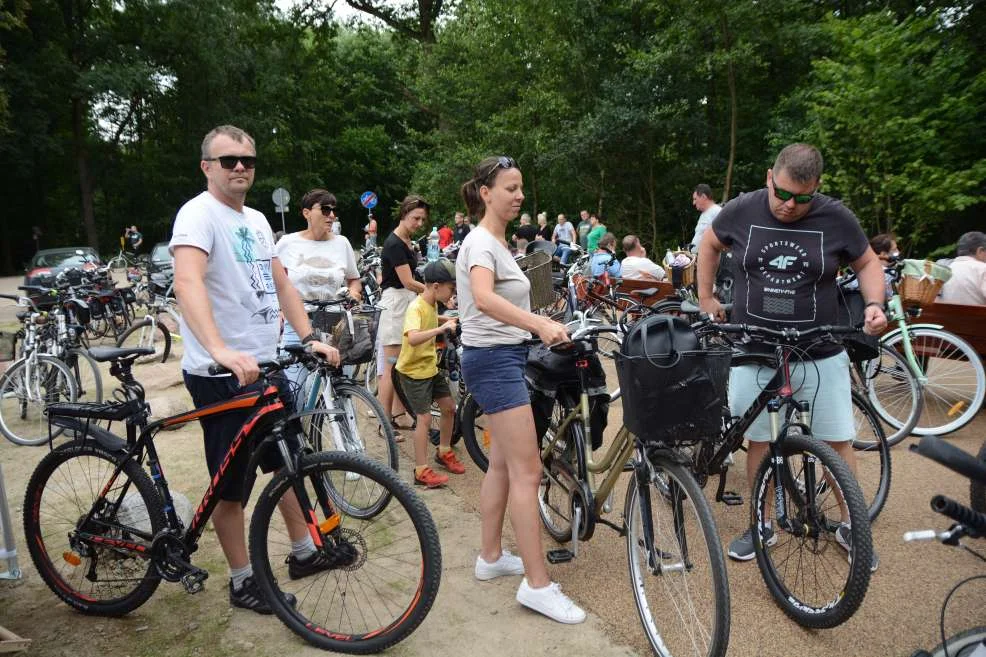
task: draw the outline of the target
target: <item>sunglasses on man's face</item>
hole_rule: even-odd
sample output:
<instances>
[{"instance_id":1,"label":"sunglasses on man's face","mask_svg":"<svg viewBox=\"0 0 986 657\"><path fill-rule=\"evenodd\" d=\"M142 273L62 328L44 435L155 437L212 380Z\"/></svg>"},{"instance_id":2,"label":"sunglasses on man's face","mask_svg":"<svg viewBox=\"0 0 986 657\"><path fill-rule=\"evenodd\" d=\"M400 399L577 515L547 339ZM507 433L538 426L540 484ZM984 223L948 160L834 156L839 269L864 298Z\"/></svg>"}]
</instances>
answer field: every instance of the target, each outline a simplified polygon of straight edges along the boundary
<instances>
[{"instance_id":1,"label":"sunglasses on man's face","mask_svg":"<svg viewBox=\"0 0 986 657\"><path fill-rule=\"evenodd\" d=\"M816 192L812 192L808 194L796 194L778 187L776 183L772 181L775 197L783 202L787 202L793 198L796 204L806 204L811 202Z\"/></svg>"},{"instance_id":2,"label":"sunglasses on man's face","mask_svg":"<svg viewBox=\"0 0 986 657\"><path fill-rule=\"evenodd\" d=\"M255 168L257 160L256 156L217 156L219 157L205 158L208 161L218 161L223 169L230 170L235 169L238 162L243 165L244 169L250 170Z\"/></svg>"}]
</instances>

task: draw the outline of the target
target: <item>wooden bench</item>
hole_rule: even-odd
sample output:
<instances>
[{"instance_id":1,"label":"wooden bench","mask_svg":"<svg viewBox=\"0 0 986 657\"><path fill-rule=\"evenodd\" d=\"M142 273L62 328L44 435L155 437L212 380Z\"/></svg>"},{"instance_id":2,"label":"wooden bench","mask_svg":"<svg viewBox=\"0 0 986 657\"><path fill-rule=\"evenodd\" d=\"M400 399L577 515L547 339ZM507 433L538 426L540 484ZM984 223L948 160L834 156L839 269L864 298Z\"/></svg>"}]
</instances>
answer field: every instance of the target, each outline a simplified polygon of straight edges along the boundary
<instances>
[{"instance_id":1,"label":"wooden bench","mask_svg":"<svg viewBox=\"0 0 986 657\"><path fill-rule=\"evenodd\" d=\"M631 295L646 305L651 305L668 297L676 294L675 288L670 282L664 281L651 281L631 279L622 279L616 292Z\"/></svg>"},{"instance_id":2,"label":"wooden bench","mask_svg":"<svg viewBox=\"0 0 986 657\"><path fill-rule=\"evenodd\" d=\"M928 306L923 307L921 315L916 321L922 323L938 324L968 342L982 357L986 357L986 306L959 304L937 302Z\"/></svg>"}]
</instances>

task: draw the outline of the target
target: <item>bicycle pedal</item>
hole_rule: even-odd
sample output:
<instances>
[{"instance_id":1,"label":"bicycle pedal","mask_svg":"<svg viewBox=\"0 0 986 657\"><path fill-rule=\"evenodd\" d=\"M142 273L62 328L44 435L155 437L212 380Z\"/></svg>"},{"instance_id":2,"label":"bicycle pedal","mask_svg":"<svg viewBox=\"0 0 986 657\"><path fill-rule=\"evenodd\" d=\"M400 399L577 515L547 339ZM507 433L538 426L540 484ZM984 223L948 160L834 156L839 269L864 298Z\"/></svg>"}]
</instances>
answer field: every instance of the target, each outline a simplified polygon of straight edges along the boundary
<instances>
[{"instance_id":1,"label":"bicycle pedal","mask_svg":"<svg viewBox=\"0 0 986 657\"><path fill-rule=\"evenodd\" d=\"M729 506L736 506L743 505L744 501L742 496L735 492L729 491L724 491L718 501L722 502Z\"/></svg>"},{"instance_id":2,"label":"bicycle pedal","mask_svg":"<svg viewBox=\"0 0 986 657\"><path fill-rule=\"evenodd\" d=\"M546 557L549 563L553 564L566 563L571 561L575 556L571 550L565 548L551 549L546 553Z\"/></svg>"},{"instance_id":3,"label":"bicycle pedal","mask_svg":"<svg viewBox=\"0 0 986 657\"><path fill-rule=\"evenodd\" d=\"M209 576L208 572L194 567L192 571L187 573L181 577L181 582L187 593L192 594L198 593L204 590L205 586L205 581Z\"/></svg>"}]
</instances>

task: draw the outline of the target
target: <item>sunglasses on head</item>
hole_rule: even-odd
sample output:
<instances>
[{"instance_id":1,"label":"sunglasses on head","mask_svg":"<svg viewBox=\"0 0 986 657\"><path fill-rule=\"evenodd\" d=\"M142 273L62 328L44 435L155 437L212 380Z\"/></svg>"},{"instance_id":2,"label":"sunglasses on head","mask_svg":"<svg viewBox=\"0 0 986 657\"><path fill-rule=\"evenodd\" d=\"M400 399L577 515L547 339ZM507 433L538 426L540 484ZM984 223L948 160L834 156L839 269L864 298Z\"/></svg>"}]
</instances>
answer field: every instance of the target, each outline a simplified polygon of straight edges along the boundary
<instances>
[{"instance_id":1,"label":"sunglasses on head","mask_svg":"<svg viewBox=\"0 0 986 657\"><path fill-rule=\"evenodd\" d=\"M772 181L774 193L775 197L783 202L787 202L793 198L796 204L806 204L811 202L816 192L812 192L807 194L797 194L783 189L777 186L776 182Z\"/></svg>"},{"instance_id":2,"label":"sunglasses on head","mask_svg":"<svg viewBox=\"0 0 986 657\"><path fill-rule=\"evenodd\" d=\"M241 163L246 170L254 169L256 165L257 160L256 156L231 156L222 156L206 158L206 161L219 161L220 165L223 169L231 170L236 168L237 162Z\"/></svg>"},{"instance_id":3,"label":"sunglasses on head","mask_svg":"<svg viewBox=\"0 0 986 657\"><path fill-rule=\"evenodd\" d=\"M506 156L498 156L488 172L487 172L483 178L484 181L489 181L499 168L506 169L517 168L517 163L513 158Z\"/></svg>"}]
</instances>

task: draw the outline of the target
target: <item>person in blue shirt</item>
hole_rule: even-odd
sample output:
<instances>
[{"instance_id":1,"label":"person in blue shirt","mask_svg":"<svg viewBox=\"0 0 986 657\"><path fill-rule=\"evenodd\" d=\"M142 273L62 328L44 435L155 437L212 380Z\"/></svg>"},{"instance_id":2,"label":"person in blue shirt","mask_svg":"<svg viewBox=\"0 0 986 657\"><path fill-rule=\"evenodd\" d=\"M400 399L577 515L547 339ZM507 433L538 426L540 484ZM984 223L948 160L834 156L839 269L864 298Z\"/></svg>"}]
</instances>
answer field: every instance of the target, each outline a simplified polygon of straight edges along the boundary
<instances>
[{"instance_id":1,"label":"person in blue shirt","mask_svg":"<svg viewBox=\"0 0 986 657\"><path fill-rule=\"evenodd\" d=\"M615 256L615 249L616 239L614 233L608 232L600 238L597 249L591 256L590 260L591 276L596 277L601 276L605 271L611 276L619 277L621 274L621 263Z\"/></svg>"}]
</instances>

